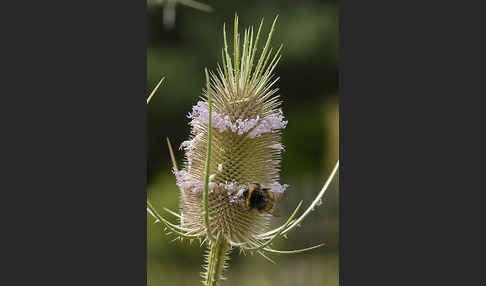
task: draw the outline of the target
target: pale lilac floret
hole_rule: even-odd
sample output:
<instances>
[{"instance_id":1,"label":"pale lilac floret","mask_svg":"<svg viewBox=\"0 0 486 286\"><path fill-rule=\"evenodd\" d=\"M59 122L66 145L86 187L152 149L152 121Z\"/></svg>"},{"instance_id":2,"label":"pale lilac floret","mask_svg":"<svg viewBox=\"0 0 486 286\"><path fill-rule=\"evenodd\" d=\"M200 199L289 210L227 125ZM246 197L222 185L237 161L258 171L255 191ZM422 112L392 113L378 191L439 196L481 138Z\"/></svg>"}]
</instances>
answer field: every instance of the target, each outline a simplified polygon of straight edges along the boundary
<instances>
[{"instance_id":1,"label":"pale lilac floret","mask_svg":"<svg viewBox=\"0 0 486 286\"><path fill-rule=\"evenodd\" d=\"M209 115L208 104L207 102L199 101L193 108L192 112L187 116L194 121L198 121L205 124L209 124ZM225 131L231 123L229 116L222 116L216 112L212 111L212 124L213 128L219 129L220 134Z\"/></svg>"},{"instance_id":2,"label":"pale lilac floret","mask_svg":"<svg viewBox=\"0 0 486 286\"><path fill-rule=\"evenodd\" d=\"M199 120L200 123L207 124L209 123L209 117L208 102L198 101L197 105L193 106L192 113L189 113L188 118L192 119L192 123ZM220 134L225 131L229 128L232 130L233 126L228 115L222 116L216 112L212 111L212 124L213 128L219 129Z\"/></svg>"},{"instance_id":3,"label":"pale lilac floret","mask_svg":"<svg viewBox=\"0 0 486 286\"><path fill-rule=\"evenodd\" d=\"M248 136L253 139L260 136L265 133L269 133L279 129L285 128L288 122L284 120L282 110L279 110L279 113L270 115L262 119L258 115L256 118L248 119L237 119L233 124L228 115L223 116L213 111L212 114L212 126L220 131L220 133L230 130L234 133L241 135L249 132ZM208 102L200 101L193 108L192 113L189 113L188 118L192 119L191 123L198 122L205 124L208 124L209 120ZM189 146L189 142L185 144Z\"/></svg>"},{"instance_id":4,"label":"pale lilac floret","mask_svg":"<svg viewBox=\"0 0 486 286\"><path fill-rule=\"evenodd\" d=\"M283 194L288 187L289 186L288 184L284 184L282 185L277 182L275 182L271 184L270 183L269 187L273 193L282 194Z\"/></svg>"},{"instance_id":5,"label":"pale lilac floret","mask_svg":"<svg viewBox=\"0 0 486 286\"><path fill-rule=\"evenodd\" d=\"M224 188L229 196L229 202L232 203L239 201L238 191L245 186L239 185L235 182L225 183L227 184L224 184Z\"/></svg>"},{"instance_id":6,"label":"pale lilac floret","mask_svg":"<svg viewBox=\"0 0 486 286\"><path fill-rule=\"evenodd\" d=\"M257 124L259 120L259 116L255 117L257 118L251 119L247 119L243 120L241 119L237 119L235 123L231 128L233 132L239 134L237 135L241 135L248 132L257 125Z\"/></svg>"},{"instance_id":7,"label":"pale lilac floret","mask_svg":"<svg viewBox=\"0 0 486 286\"><path fill-rule=\"evenodd\" d=\"M200 192L203 190L204 186L204 182L200 181L193 181L186 175L188 175L187 171L183 170L178 171L174 169L172 169L172 173L176 176L176 185L180 188L185 191ZM215 178L213 174L211 177L210 175L210 181L208 185L208 190L213 191L216 187L217 189L217 184L211 181Z\"/></svg>"},{"instance_id":8,"label":"pale lilac floret","mask_svg":"<svg viewBox=\"0 0 486 286\"><path fill-rule=\"evenodd\" d=\"M239 201L240 200L238 195L232 195L230 196L228 201L231 203L234 203Z\"/></svg>"},{"instance_id":9,"label":"pale lilac floret","mask_svg":"<svg viewBox=\"0 0 486 286\"><path fill-rule=\"evenodd\" d=\"M188 173L184 170L178 171L172 168L172 172L176 177L176 183L182 190L187 191L195 192L195 193L203 191L204 185L203 181L190 181L188 177ZM241 185L234 181L232 182L218 185L230 195L229 202L233 203L239 200L239 192L247 187L246 185ZM289 185L286 184L282 185L277 182L273 182L266 187L270 188L273 193L279 194L283 194ZM219 186L213 182L209 182L208 187L211 192Z\"/></svg>"},{"instance_id":10,"label":"pale lilac floret","mask_svg":"<svg viewBox=\"0 0 486 286\"><path fill-rule=\"evenodd\" d=\"M228 183L226 182L225 186L224 184L224 189L226 190L228 194L232 194L238 192L240 190L245 188L247 186L238 184L236 182L232 182Z\"/></svg>"},{"instance_id":11,"label":"pale lilac floret","mask_svg":"<svg viewBox=\"0 0 486 286\"><path fill-rule=\"evenodd\" d=\"M204 183L202 181L198 181L194 183L192 183L193 185L192 191L195 192L202 192L204 187Z\"/></svg>"},{"instance_id":12,"label":"pale lilac floret","mask_svg":"<svg viewBox=\"0 0 486 286\"><path fill-rule=\"evenodd\" d=\"M181 170L179 171L175 169L172 169L172 173L175 175L176 179L176 183L180 188L184 189L186 176L187 176L187 172L185 170Z\"/></svg>"},{"instance_id":13,"label":"pale lilac floret","mask_svg":"<svg viewBox=\"0 0 486 286\"><path fill-rule=\"evenodd\" d=\"M232 193L236 191L237 186L235 182L231 182L231 183L228 184L228 183L224 185L225 190L229 193Z\"/></svg>"},{"instance_id":14,"label":"pale lilac floret","mask_svg":"<svg viewBox=\"0 0 486 286\"><path fill-rule=\"evenodd\" d=\"M279 113L268 116L263 119L259 125L250 132L248 136L253 139L254 138L261 136L261 134L273 132L275 130L281 129L285 128L288 122L284 120L283 114L282 110L279 110Z\"/></svg>"},{"instance_id":15,"label":"pale lilac floret","mask_svg":"<svg viewBox=\"0 0 486 286\"><path fill-rule=\"evenodd\" d=\"M180 188L185 191L190 191L197 192L203 189L203 183L201 182L193 182L189 180L187 175L188 175L187 171L183 170L178 171L174 169L172 169L172 173L175 175L176 179L176 185Z\"/></svg>"},{"instance_id":16,"label":"pale lilac floret","mask_svg":"<svg viewBox=\"0 0 486 286\"><path fill-rule=\"evenodd\" d=\"M190 140L183 141L180 146L179 149L180 150L185 149L183 150L190 151L196 148L196 142L205 134L201 133L200 133L195 136L195 137Z\"/></svg>"},{"instance_id":17,"label":"pale lilac floret","mask_svg":"<svg viewBox=\"0 0 486 286\"><path fill-rule=\"evenodd\" d=\"M185 140L187 141L183 141L180 146L179 149L180 150L184 149L185 150L189 150L193 148L193 140Z\"/></svg>"}]
</instances>

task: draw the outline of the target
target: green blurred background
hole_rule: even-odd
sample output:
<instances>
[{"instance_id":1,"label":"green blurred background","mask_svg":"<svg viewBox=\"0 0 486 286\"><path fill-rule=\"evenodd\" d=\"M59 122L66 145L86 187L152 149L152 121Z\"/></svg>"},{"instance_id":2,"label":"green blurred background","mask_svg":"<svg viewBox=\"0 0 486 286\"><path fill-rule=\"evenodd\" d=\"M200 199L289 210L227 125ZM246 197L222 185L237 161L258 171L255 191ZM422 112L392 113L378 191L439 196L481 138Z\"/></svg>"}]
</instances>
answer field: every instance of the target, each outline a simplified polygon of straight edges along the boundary
<instances>
[{"instance_id":1,"label":"green blurred background","mask_svg":"<svg viewBox=\"0 0 486 286\"><path fill-rule=\"evenodd\" d=\"M282 58L276 70L285 115L289 122L281 138L286 148L282 160L281 182L291 185L280 205L282 217L274 220L274 225L281 224L301 199L306 207L322 187L338 157L339 151L338 77L339 71L337 1L280 1L272 0L258 1L200 0L212 7L213 11L208 13L179 4L172 10L165 3L147 2L148 23L147 76L147 96L164 75L166 80L148 107L148 197L156 208L163 214L162 207L178 210L179 197L174 178L170 172L171 164L165 137L171 138L178 163L182 161L183 153L177 149L180 143L188 138L189 130L187 114L197 101L205 82L204 77L204 67L215 69L223 45L222 26L225 21L232 32L235 11L239 15L240 31L251 25L257 28L261 18L265 19L262 37L267 35L272 21L278 13L279 17L271 46L277 48L283 42ZM326 246L308 253L289 255L270 255L278 264L273 265L260 256L244 256L235 251L231 252L230 269L224 273L228 280L221 285L338 285L338 248L339 244L338 205L338 182L336 179L324 196L323 204L308 216L301 227L289 233L288 238L275 242L274 248L284 250L302 248L325 242ZM196 243L173 241L174 237L164 235L160 224L155 224L152 217L147 216L147 278L149 286L170 285L200 285L201 264L205 250ZM175 12L175 22L169 22L171 10Z\"/></svg>"}]
</instances>

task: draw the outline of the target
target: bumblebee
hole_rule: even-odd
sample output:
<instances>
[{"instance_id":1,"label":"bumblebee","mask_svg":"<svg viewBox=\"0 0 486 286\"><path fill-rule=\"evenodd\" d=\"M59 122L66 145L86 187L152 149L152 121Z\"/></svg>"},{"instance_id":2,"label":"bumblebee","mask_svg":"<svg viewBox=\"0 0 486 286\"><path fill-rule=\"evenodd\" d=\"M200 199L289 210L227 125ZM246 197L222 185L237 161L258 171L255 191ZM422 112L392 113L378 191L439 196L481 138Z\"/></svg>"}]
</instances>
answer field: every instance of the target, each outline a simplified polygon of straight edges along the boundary
<instances>
[{"instance_id":1,"label":"bumblebee","mask_svg":"<svg viewBox=\"0 0 486 286\"><path fill-rule=\"evenodd\" d=\"M247 188L243 190L242 195L245 202L245 205L248 211L249 211L255 208L261 213L266 212L278 217L279 213L278 208L275 208L276 198L273 192L268 188L264 188L258 183L251 183Z\"/></svg>"}]
</instances>

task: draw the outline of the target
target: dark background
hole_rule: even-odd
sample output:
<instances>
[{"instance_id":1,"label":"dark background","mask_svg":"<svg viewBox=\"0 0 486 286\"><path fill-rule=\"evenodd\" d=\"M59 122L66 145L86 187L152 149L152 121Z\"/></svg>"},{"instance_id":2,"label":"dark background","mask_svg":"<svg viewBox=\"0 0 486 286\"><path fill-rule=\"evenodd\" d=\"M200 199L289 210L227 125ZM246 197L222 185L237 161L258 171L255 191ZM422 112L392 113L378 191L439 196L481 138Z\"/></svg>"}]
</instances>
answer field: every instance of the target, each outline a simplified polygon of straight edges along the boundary
<instances>
[{"instance_id":1,"label":"dark background","mask_svg":"<svg viewBox=\"0 0 486 286\"><path fill-rule=\"evenodd\" d=\"M151 230L146 220L147 146L146 125L146 30L147 9L145 1L114 1L70 2L62 1L27 2L20 1L2 2L2 58L2 136L2 257L7 267L0 279L3 285L33 285L42 282L55 285L146 285L147 226L160 245L170 246L155 257L150 245L148 256L183 271L200 262L200 255L194 250L167 243L164 236ZM399 3L387 1L340 1L339 6L340 45L339 96L340 108L339 279L341 285L484 285L481 259L484 252L484 201L481 197L484 144L483 103L485 54L483 9L478 5L428 1ZM285 271L295 274L281 258L278 265L265 272L273 280L293 279ZM238 278L248 281L258 268L245 262L248 270ZM343 130L346 130L346 167L343 158ZM240 264L236 255L231 263L234 276ZM259 262L260 258L241 257L240 261ZM224 21L232 22L232 7ZM306 271L319 272L324 268L313 271L306 263ZM321 217L326 207L315 212ZM292 243L301 243L291 234ZM168 268L158 267L158 271L168 272ZM156 127L164 133L163 123ZM169 112L159 106L159 113ZM346 189L342 188L346 172Z\"/></svg>"},{"instance_id":2,"label":"dark background","mask_svg":"<svg viewBox=\"0 0 486 286\"><path fill-rule=\"evenodd\" d=\"M234 14L238 13L241 31L252 24L257 29L261 19L265 19L260 42L264 42L274 18L279 15L271 46L277 48L283 43L282 58L276 70L285 115L289 123L283 134L282 140L287 149L283 154L281 181L290 185L285 200L281 202L282 218L275 218L274 225L282 223L301 199L306 207L321 188L339 156L339 119L338 76L339 72L338 41L338 5L336 1L206 1L214 10L209 13L178 4L175 8L176 17L173 23L164 22L164 9L169 10L166 5L148 2L147 96L163 76L166 80L148 106L148 198L160 211L164 206L177 211L179 198L175 180L170 171L171 165L165 138L169 137L173 144L178 162L182 161L183 153L177 149L181 142L188 139L189 129L187 114L198 99L204 84L204 67L215 70L223 45L223 23L226 22L230 39L232 34ZM260 256L245 257L234 250L231 256L229 271L225 273L232 285L338 285L338 184L336 180L324 196L323 204L305 220L302 227L290 233L287 240L281 240L273 245L278 249L294 249L311 246L323 242L327 245L308 253L289 255L272 255L279 265L272 265ZM197 243L190 246L188 242L171 242L175 237L168 237L163 233L160 224L154 225L152 217L148 217L147 273L148 285L198 285L204 251Z\"/></svg>"}]
</instances>

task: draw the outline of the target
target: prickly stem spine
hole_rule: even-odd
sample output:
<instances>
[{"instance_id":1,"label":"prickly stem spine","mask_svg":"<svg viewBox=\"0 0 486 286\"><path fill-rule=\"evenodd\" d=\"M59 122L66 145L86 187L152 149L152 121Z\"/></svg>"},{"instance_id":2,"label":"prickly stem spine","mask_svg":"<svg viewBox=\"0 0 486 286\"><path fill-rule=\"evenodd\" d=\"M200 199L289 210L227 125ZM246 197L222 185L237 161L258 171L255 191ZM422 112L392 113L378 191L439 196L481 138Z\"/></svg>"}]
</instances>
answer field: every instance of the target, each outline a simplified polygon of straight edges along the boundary
<instances>
[{"instance_id":1,"label":"prickly stem spine","mask_svg":"<svg viewBox=\"0 0 486 286\"><path fill-rule=\"evenodd\" d=\"M205 281L204 286L216 286L221 279L223 271L225 267L225 262L227 258L228 251L230 250L230 246L226 240L222 237L218 237L214 243L210 243L210 249L208 257L208 263L206 268Z\"/></svg>"}]
</instances>

